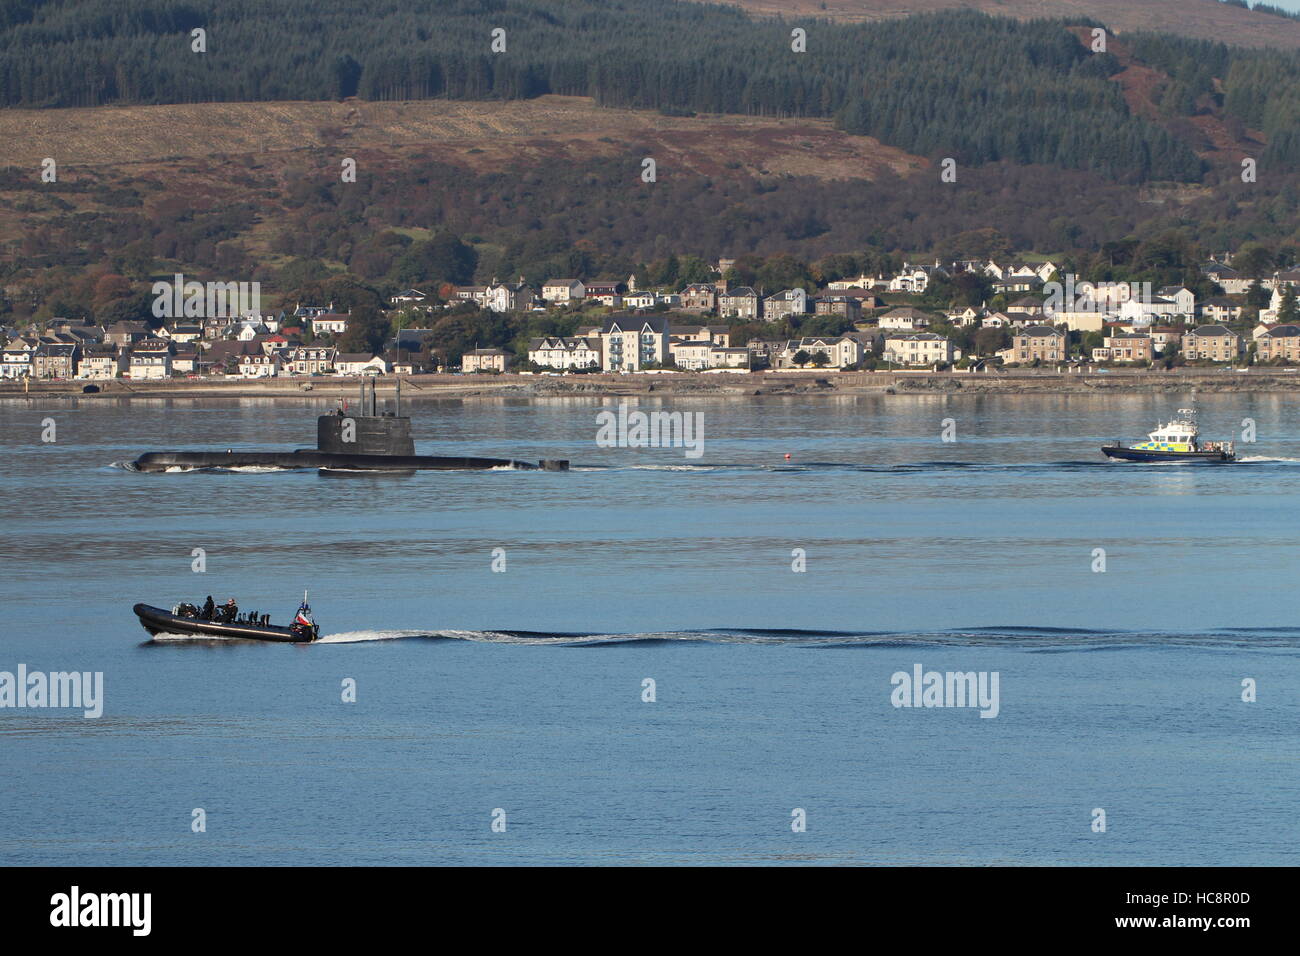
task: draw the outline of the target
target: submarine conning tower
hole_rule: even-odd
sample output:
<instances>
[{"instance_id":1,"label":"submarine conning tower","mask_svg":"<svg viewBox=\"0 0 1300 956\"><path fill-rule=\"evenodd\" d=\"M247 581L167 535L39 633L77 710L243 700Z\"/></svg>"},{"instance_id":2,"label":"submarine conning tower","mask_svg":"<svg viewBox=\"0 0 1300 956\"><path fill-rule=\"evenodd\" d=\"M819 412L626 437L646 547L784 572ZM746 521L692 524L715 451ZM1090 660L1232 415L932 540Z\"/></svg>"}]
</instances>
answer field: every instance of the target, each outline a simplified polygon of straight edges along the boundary
<instances>
[{"instance_id":1,"label":"submarine conning tower","mask_svg":"<svg viewBox=\"0 0 1300 956\"><path fill-rule=\"evenodd\" d=\"M381 414L378 409L375 381L361 383L360 406L355 415L340 408L336 412L318 417L317 428L317 450L322 453L385 456L413 456L415 452L411 431L410 417L401 417L401 384L399 379L396 385L396 395L392 410L387 410Z\"/></svg>"}]
</instances>

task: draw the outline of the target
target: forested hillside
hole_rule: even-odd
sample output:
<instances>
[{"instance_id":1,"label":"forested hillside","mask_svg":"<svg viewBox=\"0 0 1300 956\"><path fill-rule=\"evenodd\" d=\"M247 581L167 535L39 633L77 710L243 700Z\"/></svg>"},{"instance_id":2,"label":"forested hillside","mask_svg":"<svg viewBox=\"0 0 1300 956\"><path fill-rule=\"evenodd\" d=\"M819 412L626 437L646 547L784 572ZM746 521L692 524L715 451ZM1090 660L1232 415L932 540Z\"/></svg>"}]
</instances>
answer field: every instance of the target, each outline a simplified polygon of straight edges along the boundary
<instances>
[{"instance_id":1,"label":"forested hillside","mask_svg":"<svg viewBox=\"0 0 1300 956\"><path fill-rule=\"evenodd\" d=\"M1111 181L1199 180L1205 165L1192 146L1158 122L1132 114L1112 77L1120 68L1110 53L1093 54L1060 22L1006 20L969 12L949 12L873 24L756 20L728 7L657 0L375 0L361 8L348 0L187 0L6 0L0 9L0 105L61 107L127 103L341 99L526 98L551 93L593 96L600 105L755 115L833 117L841 127L930 158L951 157L966 165L1006 161L1095 171ZM1300 55L1171 40L1171 57L1205 49L1213 66L1188 79L1188 90L1206 90L1245 126L1264 128L1274 139L1269 159L1290 168L1300 165L1294 86ZM1184 114L1212 106L1182 95L1172 100ZM791 50L792 27L807 30L807 53ZM192 52L190 30L206 30L206 53ZM505 52L491 52L492 30L504 30Z\"/></svg>"},{"instance_id":2,"label":"forested hillside","mask_svg":"<svg viewBox=\"0 0 1300 956\"><path fill-rule=\"evenodd\" d=\"M1157 30L1190 38L1229 42L1237 46L1300 49L1300 15L1272 4L1248 0L1049 0L1048 4L1041 0L712 0L761 16L785 16L808 15L840 22L870 22L954 9L969 9L1014 19L1034 19L1049 15L1075 20L1096 19L1124 34Z\"/></svg>"}]
</instances>

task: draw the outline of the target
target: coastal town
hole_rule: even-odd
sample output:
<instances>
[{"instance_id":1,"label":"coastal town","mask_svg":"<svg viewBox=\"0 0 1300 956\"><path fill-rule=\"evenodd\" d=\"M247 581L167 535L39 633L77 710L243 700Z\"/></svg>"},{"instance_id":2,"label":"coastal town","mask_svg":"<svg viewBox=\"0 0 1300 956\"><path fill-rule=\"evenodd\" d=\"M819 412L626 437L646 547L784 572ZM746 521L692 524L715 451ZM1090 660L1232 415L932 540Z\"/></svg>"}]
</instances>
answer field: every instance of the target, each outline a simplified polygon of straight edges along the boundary
<instances>
[{"instance_id":1,"label":"coastal town","mask_svg":"<svg viewBox=\"0 0 1300 956\"><path fill-rule=\"evenodd\" d=\"M632 274L622 281L559 276L532 287L525 281L403 290L389 296L382 315L383 347L359 351L344 349L356 316L329 303L298 303L278 311L190 310L183 317L98 324L94 317L56 318L5 328L0 380L152 381L193 378L347 377L452 372L469 374L732 373L766 370L867 371L871 370L988 371L1005 367L1172 367L1177 364L1235 367L1300 363L1300 267L1244 276L1225 254L1202 264L1201 297L1189 287L1098 281L1064 275L1051 259L906 263L895 274L844 276L810 289L800 286L772 291L736 283L735 260L722 258L712 264L713 281L652 285ZM437 346L432 324L448 314L540 315L562 319L573 333L532 336L525 348L471 347L455 355ZM990 295L977 305L925 306L932 283L976 279Z\"/></svg>"}]
</instances>

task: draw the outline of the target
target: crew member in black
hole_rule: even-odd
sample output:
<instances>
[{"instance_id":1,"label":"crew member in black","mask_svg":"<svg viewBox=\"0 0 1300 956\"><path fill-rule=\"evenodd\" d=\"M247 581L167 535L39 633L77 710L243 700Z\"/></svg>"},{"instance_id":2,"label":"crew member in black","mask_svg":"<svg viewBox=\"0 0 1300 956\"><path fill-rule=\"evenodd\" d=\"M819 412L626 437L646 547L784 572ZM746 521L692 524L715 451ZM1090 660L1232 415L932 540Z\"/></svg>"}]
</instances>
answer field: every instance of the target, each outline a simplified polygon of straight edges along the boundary
<instances>
[{"instance_id":1,"label":"crew member in black","mask_svg":"<svg viewBox=\"0 0 1300 956\"><path fill-rule=\"evenodd\" d=\"M204 620L212 620L215 607L214 601L212 596L208 595L202 609L201 616Z\"/></svg>"}]
</instances>

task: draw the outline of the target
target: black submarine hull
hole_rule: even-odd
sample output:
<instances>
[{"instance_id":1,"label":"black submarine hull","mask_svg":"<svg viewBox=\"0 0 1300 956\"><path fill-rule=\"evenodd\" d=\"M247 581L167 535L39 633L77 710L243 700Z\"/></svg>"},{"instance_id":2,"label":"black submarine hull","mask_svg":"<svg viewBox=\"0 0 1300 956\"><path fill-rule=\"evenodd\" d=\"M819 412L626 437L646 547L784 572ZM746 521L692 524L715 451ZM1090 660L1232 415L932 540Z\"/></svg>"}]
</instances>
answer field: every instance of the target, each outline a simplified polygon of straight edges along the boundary
<instances>
[{"instance_id":1,"label":"black submarine hull","mask_svg":"<svg viewBox=\"0 0 1300 956\"><path fill-rule=\"evenodd\" d=\"M311 643L310 639L304 640L304 635L296 633L287 627L234 623L225 623L181 616L164 609L140 603L132 607L142 626L152 636L160 633L217 639L237 639L267 641L283 643Z\"/></svg>"},{"instance_id":2,"label":"black submarine hull","mask_svg":"<svg viewBox=\"0 0 1300 956\"><path fill-rule=\"evenodd\" d=\"M408 417L400 416L400 382L395 383L396 398L394 411L380 414L374 381L362 383L358 413L350 414L343 408L317 418L317 447L271 452L237 451L168 451L143 453L132 464L140 472L156 472L246 468L309 469L343 472L408 472L428 470L487 470L500 468L524 470L566 471L570 466L568 460L542 460L536 463L501 458L416 455Z\"/></svg>"},{"instance_id":3,"label":"black submarine hull","mask_svg":"<svg viewBox=\"0 0 1300 956\"><path fill-rule=\"evenodd\" d=\"M478 470L509 468L525 470L567 470L568 462L563 460L543 460L536 463L495 458L412 455L387 455L332 453L306 449L282 452L154 452L142 454L132 464L140 472L158 472L212 469L253 468L320 469L363 471Z\"/></svg>"}]
</instances>

